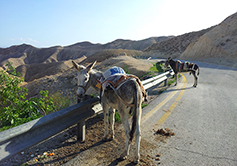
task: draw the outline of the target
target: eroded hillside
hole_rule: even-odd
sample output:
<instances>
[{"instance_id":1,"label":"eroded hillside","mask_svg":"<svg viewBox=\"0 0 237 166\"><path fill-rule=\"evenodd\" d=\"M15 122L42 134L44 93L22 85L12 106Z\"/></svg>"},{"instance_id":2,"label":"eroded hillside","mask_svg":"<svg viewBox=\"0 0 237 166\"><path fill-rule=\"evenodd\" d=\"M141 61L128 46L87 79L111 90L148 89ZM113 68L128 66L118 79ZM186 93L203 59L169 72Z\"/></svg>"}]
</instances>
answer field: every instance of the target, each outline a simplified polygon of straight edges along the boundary
<instances>
[{"instance_id":1,"label":"eroded hillside","mask_svg":"<svg viewBox=\"0 0 237 166\"><path fill-rule=\"evenodd\" d=\"M204 34L212 29L214 27L211 27L200 31L187 33L179 36L173 37L169 39L164 40L160 42L152 44L151 46L144 50L145 53L151 56L158 57L166 58L170 56L171 57L175 58L182 54L185 51L189 44L194 42L200 37Z\"/></svg>"},{"instance_id":2,"label":"eroded hillside","mask_svg":"<svg viewBox=\"0 0 237 166\"><path fill-rule=\"evenodd\" d=\"M236 67L237 67L237 13L235 13L227 18L222 22L218 25L209 31L207 32L197 40L188 46L186 50L184 51L180 57L181 58L185 59L196 60L215 63L225 65Z\"/></svg>"}]
</instances>

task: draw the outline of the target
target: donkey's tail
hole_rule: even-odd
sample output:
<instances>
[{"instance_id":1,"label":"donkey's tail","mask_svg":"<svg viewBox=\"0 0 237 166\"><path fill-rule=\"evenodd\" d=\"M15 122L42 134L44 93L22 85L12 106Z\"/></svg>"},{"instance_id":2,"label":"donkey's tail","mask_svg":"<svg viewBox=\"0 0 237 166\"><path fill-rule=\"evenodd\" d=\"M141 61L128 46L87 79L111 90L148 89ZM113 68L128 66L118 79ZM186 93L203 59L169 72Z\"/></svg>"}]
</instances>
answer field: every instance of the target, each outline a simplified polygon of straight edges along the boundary
<instances>
[{"instance_id":1,"label":"donkey's tail","mask_svg":"<svg viewBox=\"0 0 237 166\"><path fill-rule=\"evenodd\" d=\"M130 141L131 143L134 136L135 131L137 126L135 126L140 124L141 123L137 121L141 120L137 118L139 118L138 113L139 115L140 108L139 108L141 103L142 97L141 98L141 93L137 93L140 91L140 88L137 84L136 88L137 86L137 92L135 92L134 99L134 107L131 107L133 115L132 120L132 125L130 133L129 132L130 137Z\"/></svg>"}]
</instances>

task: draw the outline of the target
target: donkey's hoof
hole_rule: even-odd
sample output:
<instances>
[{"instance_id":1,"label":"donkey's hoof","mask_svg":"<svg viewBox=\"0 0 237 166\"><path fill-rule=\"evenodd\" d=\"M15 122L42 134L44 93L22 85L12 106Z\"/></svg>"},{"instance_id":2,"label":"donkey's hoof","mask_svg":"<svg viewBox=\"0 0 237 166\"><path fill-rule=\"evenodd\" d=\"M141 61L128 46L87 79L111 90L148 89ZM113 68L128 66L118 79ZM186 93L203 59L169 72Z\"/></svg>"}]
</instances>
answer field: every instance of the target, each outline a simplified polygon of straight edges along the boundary
<instances>
[{"instance_id":1,"label":"donkey's hoof","mask_svg":"<svg viewBox=\"0 0 237 166\"><path fill-rule=\"evenodd\" d=\"M111 141L114 139L114 136L111 136L111 138L110 136L108 140Z\"/></svg>"},{"instance_id":2,"label":"donkey's hoof","mask_svg":"<svg viewBox=\"0 0 237 166\"><path fill-rule=\"evenodd\" d=\"M134 164L138 164L140 159L140 156L139 158L140 154L139 156L135 156L134 160L133 161Z\"/></svg>"},{"instance_id":3,"label":"donkey's hoof","mask_svg":"<svg viewBox=\"0 0 237 166\"><path fill-rule=\"evenodd\" d=\"M134 164L138 164L139 162L139 160L135 159L133 161Z\"/></svg>"},{"instance_id":4,"label":"donkey's hoof","mask_svg":"<svg viewBox=\"0 0 237 166\"><path fill-rule=\"evenodd\" d=\"M106 142L111 140L107 138L102 138L102 141Z\"/></svg>"},{"instance_id":5,"label":"donkey's hoof","mask_svg":"<svg viewBox=\"0 0 237 166\"><path fill-rule=\"evenodd\" d=\"M127 152L126 151L124 152L120 155L120 159L123 160L125 160L127 157Z\"/></svg>"},{"instance_id":6,"label":"donkey's hoof","mask_svg":"<svg viewBox=\"0 0 237 166\"><path fill-rule=\"evenodd\" d=\"M194 85L192 86L196 88L197 85Z\"/></svg>"},{"instance_id":7,"label":"donkey's hoof","mask_svg":"<svg viewBox=\"0 0 237 166\"><path fill-rule=\"evenodd\" d=\"M113 139L113 137L108 137L110 138L106 137L104 137L103 136L102 141L107 142L108 141L112 141Z\"/></svg>"},{"instance_id":8,"label":"donkey's hoof","mask_svg":"<svg viewBox=\"0 0 237 166\"><path fill-rule=\"evenodd\" d=\"M109 134L105 134L102 138L102 141L107 141L109 136Z\"/></svg>"},{"instance_id":9,"label":"donkey's hoof","mask_svg":"<svg viewBox=\"0 0 237 166\"><path fill-rule=\"evenodd\" d=\"M124 160L127 159L127 156L122 156L121 154L120 159L120 160Z\"/></svg>"},{"instance_id":10,"label":"donkey's hoof","mask_svg":"<svg viewBox=\"0 0 237 166\"><path fill-rule=\"evenodd\" d=\"M102 141L106 142L108 139L107 137L102 137Z\"/></svg>"}]
</instances>

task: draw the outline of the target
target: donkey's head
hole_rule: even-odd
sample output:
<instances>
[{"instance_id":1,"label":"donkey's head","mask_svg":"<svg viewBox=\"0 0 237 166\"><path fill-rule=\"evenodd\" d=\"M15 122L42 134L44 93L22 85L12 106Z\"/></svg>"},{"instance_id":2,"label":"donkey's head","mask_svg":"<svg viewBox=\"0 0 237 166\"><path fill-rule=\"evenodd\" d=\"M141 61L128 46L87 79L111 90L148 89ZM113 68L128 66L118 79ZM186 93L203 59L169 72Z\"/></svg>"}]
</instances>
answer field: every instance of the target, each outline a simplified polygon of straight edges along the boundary
<instances>
[{"instance_id":1,"label":"donkey's head","mask_svg":"<svg viewBox=\"0 0 237 166\"><path fill-rule=\"evenodd\" d=\"M82 65L77 64L76 62L72 61L72 62L74 66L78 71L78 75L76 76L77 80L77 87L78 85L77 93L78 97L83 98L87 90L90 86L90 72L96 63L96 60L95 62L90 64L86 67Z\"/></svg>"},{"instance_id":2,"label":"donkey's head","mask_svg":"<svg viewBox=\"0 0 237 166\"><path fill-rule=\"evenodd\" d=\"M165 63L164 67L167 68L170 63L170 62L172 59L170 56Z\"/></svg>"}]
</instances>

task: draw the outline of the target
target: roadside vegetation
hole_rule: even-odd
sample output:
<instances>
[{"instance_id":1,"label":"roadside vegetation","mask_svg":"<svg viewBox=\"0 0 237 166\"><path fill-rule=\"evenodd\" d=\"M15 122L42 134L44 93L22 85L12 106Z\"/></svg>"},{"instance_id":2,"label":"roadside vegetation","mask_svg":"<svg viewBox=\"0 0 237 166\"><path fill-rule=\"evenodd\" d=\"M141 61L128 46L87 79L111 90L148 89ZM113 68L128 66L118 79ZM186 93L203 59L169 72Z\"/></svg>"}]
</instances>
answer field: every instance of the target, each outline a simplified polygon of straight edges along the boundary
<instances>
[{"instance_id":1,"label":"roadside vegetation","mask_svg":"<svg viewBox=\"0 0 237 166\"><path fill-rule=\"evenodd\" d=\"M148 73L144 75L139 79L143 80L148 78L146 77L154 77L158 75L160 73L164 72L164 68L163 70L164 64L160 63L153 63L153 65L150 69Z\"/></svg>"},{"instance_id":2,"label":"roadside vegetation","mask_svg":"<svg viewBox=\"0 0 237 166\"><path fill-rule=\"evenodd\" d=\"M20 73L17 73L15 69L9 61L6 65L6 70L1 70L0 73L0 131L6 130L8 129L41 117L53 112L69 106L70 102L69 99L64 97L58 92L54 94L50 95L47 90L41 90L39 93L39 97L27 99L28 89L20 86L24 79L20 75Z\"/></svg>"}]
</instances>

